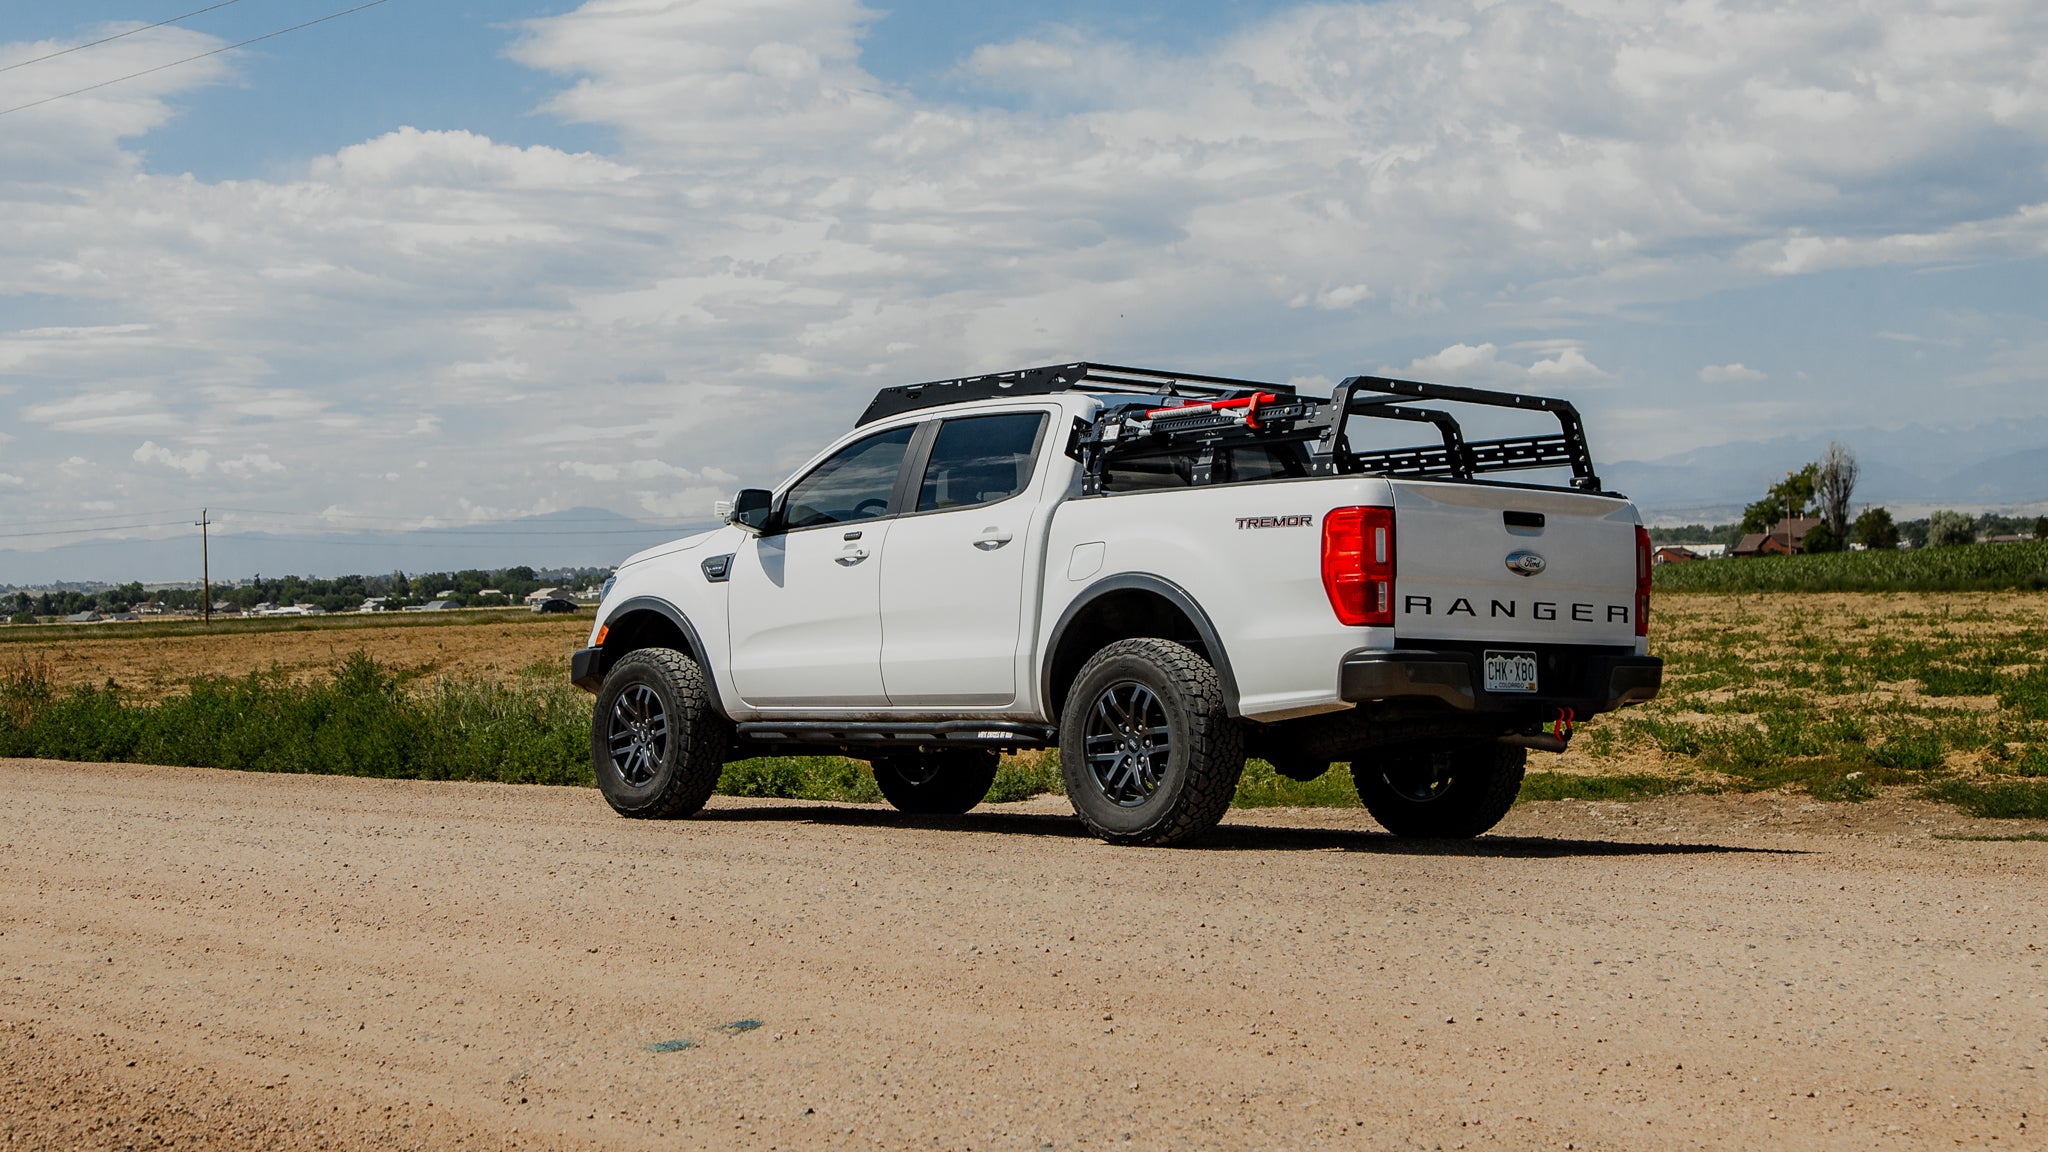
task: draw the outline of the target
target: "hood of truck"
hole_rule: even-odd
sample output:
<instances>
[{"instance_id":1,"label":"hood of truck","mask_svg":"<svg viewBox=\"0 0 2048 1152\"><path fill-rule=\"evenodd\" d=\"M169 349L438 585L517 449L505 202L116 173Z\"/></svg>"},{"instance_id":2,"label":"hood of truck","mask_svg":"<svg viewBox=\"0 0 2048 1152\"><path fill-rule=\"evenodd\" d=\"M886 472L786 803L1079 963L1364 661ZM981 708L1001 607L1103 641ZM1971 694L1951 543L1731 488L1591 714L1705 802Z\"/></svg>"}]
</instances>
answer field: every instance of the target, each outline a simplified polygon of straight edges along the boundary
<instances>
[{"instance_id":1,"label":"hood of truck","mask_svg":"<svg viewBox=\"0 0 2048 1152\"><path fill-rule=\"evenodd\" d=\"M661 544L641 551L630 556L618 566L622 569L657 557L699 548L726 529L722 527L708 530Z\"/></svg>"},{"instance_id":2,"label":"hood of truck","mask_svg":"<svg viewBox=\"0 0 2048 1152\"><path fill-rule=\"evenodd\" d=\"M1397 481L1392 484L1395 510L1396 636L1404 640L1628 646L1635 645L1636 509L1623 498L1482 484Z\"/></svg>"}]
</instances>

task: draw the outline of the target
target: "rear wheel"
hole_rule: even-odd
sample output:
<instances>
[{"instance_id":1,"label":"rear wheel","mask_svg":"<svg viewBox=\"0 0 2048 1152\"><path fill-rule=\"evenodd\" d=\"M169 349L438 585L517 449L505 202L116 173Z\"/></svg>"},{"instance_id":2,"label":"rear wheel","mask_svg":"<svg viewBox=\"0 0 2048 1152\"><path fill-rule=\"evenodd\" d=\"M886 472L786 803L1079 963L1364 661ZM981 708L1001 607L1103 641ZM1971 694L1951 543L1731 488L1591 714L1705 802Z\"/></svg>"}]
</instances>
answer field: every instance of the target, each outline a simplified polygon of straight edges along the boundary
<instances>
[{"instance_id":1,"label":"rear wheel","mask_svg":"<svg viewBox=\"0 0 2048 1152\"><path fill-rule=\"evenodd\" d=\"M1447 747L1407 746L1385 749L1352 763L1353 780L1364 806L1383 827L1396 836L1430 838L1471 838L1492 829L1506 815L1516 798L1524 773L1527 750L1516 746L1490 742Z\"/></svg>"},{"instance_id":2,"label":"rear wheel","mask_svg":"<svg viewBox=\"0 0 2048 1152\"><path fill-rule=\"evenodd\" d=\"M686 817L701 809L715 787L731 737L730 723L713 707L701 668L680 651L645 647L623 656L606 674L594 710L591 740L594 774L601 793L616 811L628 817L664 819Z\"/></svg>"},{"instance_id":3,"label":"rear wheel","mask_svg":"<svg viewBox=\"0 0 2048 1152\"><path fill-rule=\"evenodd\" d=\"M1185 842L1211 829L1227 812L1245 763L1241 728L1226 713L1220 680L1212 666L1188 647L1165 639L1139 638L1112 643L1095 654L1080 671L1069 692L1060 723L1060 754L1066 792L1083 822L1096 836L1115 844L1168 845Z\"/></svg>"},{"instance_id":4,"label":"rear wheel","mask_svg":"<svg viewBox=\"0 0 2048 1152\"><path fill-rule=\"evenodd\" d=\"M875 758L872 763L877 783L886 800L901 812L928 815L955 815L965 813L981 802L990 789L999 766L999 753L990 749L951 749L900 753Z\"/></svg>"}]
</instances>

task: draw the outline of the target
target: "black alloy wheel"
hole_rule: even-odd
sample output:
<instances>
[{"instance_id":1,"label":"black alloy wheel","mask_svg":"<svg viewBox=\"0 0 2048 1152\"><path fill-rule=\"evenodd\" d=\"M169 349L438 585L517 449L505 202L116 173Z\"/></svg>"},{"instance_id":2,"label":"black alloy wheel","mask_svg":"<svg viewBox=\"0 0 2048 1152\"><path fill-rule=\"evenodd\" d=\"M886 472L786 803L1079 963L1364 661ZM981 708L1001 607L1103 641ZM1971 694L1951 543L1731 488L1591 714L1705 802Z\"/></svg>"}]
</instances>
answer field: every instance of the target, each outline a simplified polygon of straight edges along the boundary
<instances>
[{"instance_id":1,"label":"black alloy wheel","mask_svg":"<svg viewBox=\"0 0 2048 1152\"><path fill-rule=\"evenodd\" d=\"M667 752L668 740L667 715L655 690L647 683L632 683L616 697L610 712L607 742L612 759L623 781L631 787L642 788L652 782Z\"/></svg>"},{"instance_id":2,"label":"black alloy wheel","mask_svg":"<svg viewBox=\"0 0 2048 1152\"><path fill-rule=\"evenodd\" d=\"M1516 799L1525 772L1526 749L1490 741L1446 746L1400 746L1361 754L1351 764L1356 789L1366 808L1381 825L1396 836L1426 838L1470 838L1490 830L1504 818Z\"/></svg>"},{"instance_id":3,"label":"black alloy wheel","mask_svg":"<svg viewBox=\"0 0 2048 1152\"><path fill-rule=\"evenodd\" d=\"M700 810L713 791L732 741L732 726L714 707L703 670L684 653L664 648L642 648L624 655L607 671L592 713L591 751L595 781L608 803L622 815L640 818L679 818Z\"/></svg>"},{"instance_id":4,"label":"black alloy wheel","mask_svg":"<svg viewBox=\"0 0 2048 1152\"><path fill-rule=\"evenodd\" d=\"M900 752L876 757L872 762L875 779L885 798L894 808L907 814L930 815L960 815L972 809L985 798L994 781L1000 762L1000 754L992 749L956 748Z\"/></svg>"},{"instance_id":5,"label":"black alloy wheel","mask_svg":"<svg viewBox=\"0 0 2048 1152\"><path fill-rule=\"evenodd\" d=\"M1108 801L1126 809L1143 805L1159 788L1170 762L1173 745L1171 727L1157 695L1137 681L1122 681L1103 688L1097 695L1085 723L1084 738L1088 768L1097 789Z\"/></svg>"},{"instance_id":6,"label":"black alloy wheel","mask_svg":"<svg viewBox=\"0 0 2048 1152\"><path fill-rule=\"evenodd\" d=\"M1115 844L1163 846L1187 842L1214 827L1226 813L1244 765L1243 731L1226 710L1221 682L1213 666L1186 645L1160 638L1136 638L1107 644L1084 665L1069 688L1059 730L1061 768L1067 795L1081 821L1098 837Z\"/></svg>"}]
</instances>

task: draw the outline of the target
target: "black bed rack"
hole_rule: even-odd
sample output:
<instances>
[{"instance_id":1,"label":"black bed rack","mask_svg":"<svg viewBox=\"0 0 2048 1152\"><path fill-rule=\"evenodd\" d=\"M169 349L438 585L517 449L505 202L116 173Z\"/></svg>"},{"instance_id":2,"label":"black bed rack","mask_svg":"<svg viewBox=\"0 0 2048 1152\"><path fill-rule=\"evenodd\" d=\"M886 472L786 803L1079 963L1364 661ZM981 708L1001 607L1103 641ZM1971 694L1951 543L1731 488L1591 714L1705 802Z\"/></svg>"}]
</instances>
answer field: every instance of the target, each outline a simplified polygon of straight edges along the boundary
<instances>
[{"instance_id":1,"label":"black bed rack","mask_svg":"<svg viewBox=\"0 0 2048 1152\"><path fill-rule=\"evenodd\" d=\"M1131 395L1132 402L1106 405L1092 421L1075 420L1067 451L1084 465L1084 492L1102 492L1104 472L1113 461L1177 455L1190 459L1190 484L1212 483L1218 451L1238 443L1302 444L1305 475L1375 474L1409 478L1472 481L1487 473L1550 468L1570 469L1572 490L1602 492L1576 407L1563 399L1365 375L1345 378L1327 399L1299 394L1294 386L1236 378L1079 362L888 388L878 392L858 424L934 407L991 399L1070 392ZM1412 401L1460 403L1547 413L1559 421L1558 433L1469 441L1453 413ZM1434 427L1439 443L1359 452L1351 450L1351 421L1360 418L1427 423Z\"/></svg>"},{"instance_id":2,"label":"black bed rack","mask_svg":"<svg viewBox=\"0 0 2048 1152\"><path fill-rule=\"evenodd\" d=\"M855 426L862 426L891 416L943 405L1027 395L1044 395L1075 391L1207 399L1224 399L1261 392L1293 396L1296 390L1292 386L1209 375L1172 372L1086 362L1066 364L885 388L879 391Z\"/></svg>"}]
</instances>

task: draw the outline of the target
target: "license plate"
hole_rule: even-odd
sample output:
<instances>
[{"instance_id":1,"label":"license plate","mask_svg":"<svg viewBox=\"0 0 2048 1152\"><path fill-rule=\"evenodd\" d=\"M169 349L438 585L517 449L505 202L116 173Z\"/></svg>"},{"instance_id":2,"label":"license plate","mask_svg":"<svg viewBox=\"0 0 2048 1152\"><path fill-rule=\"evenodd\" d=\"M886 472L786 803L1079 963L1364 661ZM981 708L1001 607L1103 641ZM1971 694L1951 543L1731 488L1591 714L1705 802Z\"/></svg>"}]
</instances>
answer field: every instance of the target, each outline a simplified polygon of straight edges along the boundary
<instances>
[{"instance_id":1,"label":"license plate","mask_svg":"<svg viewBox=\"0 0 2048 1152\"><path fill-rule=\"evenodd\" d=\"M1538 671L1535 653L1486 651L1483 655L1485 690L1489 692L1516 693L1534 693L1538 691Z\"/></svg>"}]
</instances>

